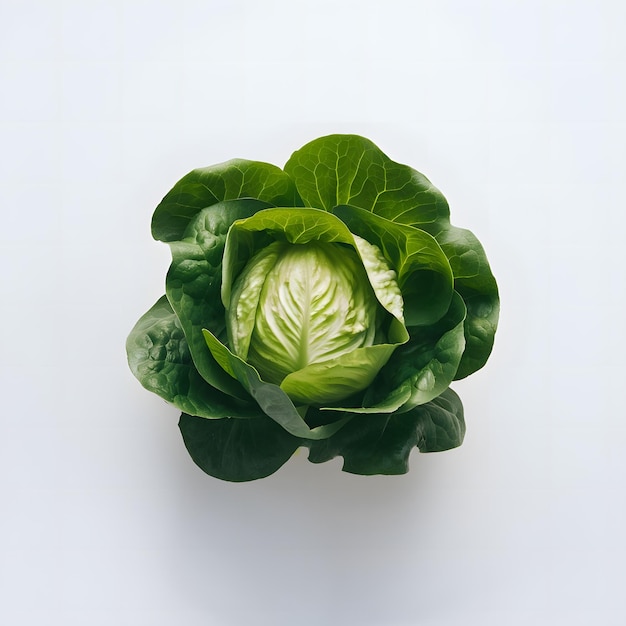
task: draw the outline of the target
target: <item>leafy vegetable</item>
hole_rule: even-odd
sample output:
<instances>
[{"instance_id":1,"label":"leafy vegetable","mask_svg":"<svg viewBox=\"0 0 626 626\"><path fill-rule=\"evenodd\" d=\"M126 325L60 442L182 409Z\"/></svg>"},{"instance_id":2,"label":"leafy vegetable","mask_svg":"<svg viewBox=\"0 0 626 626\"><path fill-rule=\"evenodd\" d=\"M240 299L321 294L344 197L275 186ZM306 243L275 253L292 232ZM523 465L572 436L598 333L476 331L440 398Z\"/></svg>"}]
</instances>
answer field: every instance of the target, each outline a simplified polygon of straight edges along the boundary
<instances>
[{"instance_id":1,"label":"leafy vegetable","mask_svg":"<svg viewBox=\"0 0 626 626\"><path fill-rule=\"evenodd\" d=\"M398 474L408 471L408 458L414 446L423 452L445 450L462 444L465 426L461 401L449 385L483 367L491 351L499 312L498 290L482 247L471 232L450 225L448 204L440 192L419 172L390 160L369 140L353 135L332 135L314 140L293 154L284 168L240 159L191 172L175 185L155 210L152 222L153 237L169 243L173 258L165 281L165 295L137 322L126 342L130 369L142 384L181 410L180 429L189 454L204 471L223 480L244 481L265 477L280 468L299 446L309 448L309 460L316 463L341 455L345 471L361 474Z\"/></svg>"}]
</instances>

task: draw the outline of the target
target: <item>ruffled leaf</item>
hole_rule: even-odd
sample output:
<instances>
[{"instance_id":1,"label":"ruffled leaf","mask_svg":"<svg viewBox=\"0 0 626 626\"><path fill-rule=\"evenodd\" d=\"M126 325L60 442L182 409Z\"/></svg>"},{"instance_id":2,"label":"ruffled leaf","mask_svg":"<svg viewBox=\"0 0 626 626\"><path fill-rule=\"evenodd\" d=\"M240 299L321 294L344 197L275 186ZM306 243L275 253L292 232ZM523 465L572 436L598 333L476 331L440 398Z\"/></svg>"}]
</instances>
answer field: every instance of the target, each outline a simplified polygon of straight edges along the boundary
<instances>
[{"instance_id":1,"label":"ruffled leaf","mask_svg":"<svg viewBox=\"0 0 626 626\"><path fill-rule=\"evenodd\" d=\"M246 418L263 416L257 405L226 395L210 386L199 374L194 364L181 326L167 299L164 295L139 320L128 337L126 346L129 365L132 372L143 386L183 411L207 418L241 417Z\"/></svg>"},{"instance_id":2,"label":"ruffled leaf","mask_svg":"<svg viewBox=\"0 0 626 626\"><path fill-rule=\"evenodd\" d=\"M283 428L269 418L235 420L231 419L209 420L183 413L178 424L186 447L194 462L206 473L219 479L234 482L250 481L266 477L278 470L293 454L301 444L300 440L286 432Z\"/></svg>"},{"instance_id":3,"label":"ruffled leaf","mask_svg":"<svg viewBox=\"0 0 626 626\"><path fill-rule=\"evenodd\" d=\"M312 141L293 154L285 166L285 170L293 179L306 206L321 208L329 211L339 205L352 205L375 213L391 221L418 226L427 230L431 228L437 229L449 223L449 208L444 196L422 174L407 166L392 161L372 141L356 135L330 135Z\"/></svg>"},{"instance_id":4,"label":"ruffled leaf","mask_svg":"<svg viewBox=\"0 0 626 626\"><path fill-rule=\"evenodd\" d=\"M276 166L266 163L241 159L234 159L223 163L194 170L179 180L156 208L152 221L152 234L155 239L170 242L182 239L188 226L202 209L226 200L245 198L255 198L273 206L301 206L301 202L294 184L288 175Z\"/></svg>"},{"instance_id":5,"label":"ruffled leaf","mask_svg":"<svg viewBox=\"0 0 626 626\"><path fill-rule=\"evenodd\" d=\"M483 247L473 233L468 230L449 226L434 235L449 259L455 278L455 289L462 297L468 310L464 325L466 345L455 379L462 379L483 367L491 354L498 322L500 305L497 285L491 270Z\"/></svg>"},{"instance_id":6,"label":"ruffled leaf","mask_svg":"<svg viewBox=\"0 0 626 626\"><path fill-rule=\"evenodd\" d=\"M415 446L422 452L430 452L447 450L461 445L465 432L462 402L454 391L448 389L431 402L416 407L409 412L383 415L367 415L357 416L332 437L323 441L310 443L309 460L314 463L321 463L341 455L344 459L343 470L350 473L367 475L380 474L404 474L409 470L409 455Z\"/></svg>"}]
</instances>

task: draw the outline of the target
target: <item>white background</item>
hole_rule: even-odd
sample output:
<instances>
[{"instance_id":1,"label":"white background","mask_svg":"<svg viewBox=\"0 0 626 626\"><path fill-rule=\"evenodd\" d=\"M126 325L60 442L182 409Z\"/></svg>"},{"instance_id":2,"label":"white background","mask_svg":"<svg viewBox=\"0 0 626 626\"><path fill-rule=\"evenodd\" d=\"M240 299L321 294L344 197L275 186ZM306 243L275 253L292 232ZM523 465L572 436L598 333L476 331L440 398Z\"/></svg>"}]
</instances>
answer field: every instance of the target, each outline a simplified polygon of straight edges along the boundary
<instances>
[{"instance_id":1,"label":"white background","mask_svg":"<svg viewBox=\"0 0 626 626\"><path fill-rule=\"evenodd\" d=\"M626 4L611 0L351 1L102 0L0 0L1 415L0 420L0 622L9 625L367 625L621 625L626 623L626 477L624 383L626 88L624 76ZM238 156L283 164L294 150L318 135L349 131L369 137L392 158L423 171L448 197L454 224L472 229L485 246L502 293L501 324L492 358L484 369L455 387L464 400L468 432L462 448L435 455L412 454L410 474L398 477L360 477L342 473L340 459L318 466L309 463L303 450L271 478L247 484L228 484L204 475L188 457L177 430L178 412L142 389L125 366L124 340L138 317L161 295L170 252L149 236L151 213L163 195L187 171Z\"/></svg>"}]
</instances>

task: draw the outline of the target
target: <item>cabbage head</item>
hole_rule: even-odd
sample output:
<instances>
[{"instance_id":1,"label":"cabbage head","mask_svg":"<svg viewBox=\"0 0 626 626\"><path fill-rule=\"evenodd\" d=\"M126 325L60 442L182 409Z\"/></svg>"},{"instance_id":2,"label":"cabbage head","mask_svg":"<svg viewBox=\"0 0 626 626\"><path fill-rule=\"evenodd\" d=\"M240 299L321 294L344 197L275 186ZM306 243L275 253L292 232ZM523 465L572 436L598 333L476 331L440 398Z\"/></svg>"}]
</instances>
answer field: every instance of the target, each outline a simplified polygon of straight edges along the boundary
<instances>
[{"instance_id":1,"label":"cabbage head","mask_svg":"<svg viewBox=\"0 0 626 626\"><path fill-rule=\"evenodd\" d=\"M155 210L151 226L154 238L168 243L173 257L165 281L165 293L135 325L126 343L129 366L142 385L182 411L179 426L186 446L194 461L208 474L225 480L244 481L265 477L280 468L300 446L309 448L309 460L318 463L342 455L345 471L361 474L400 474L408 471L408 458L414 446L423 452L444 450L461 445L465 431L462 403L449 384L482 368L492 349L499 311L498 290L482 247L472 232L450 225L448 204L442 194L419 172L392 161L369 140L355 135L332 135L314 140L293 154L283 169L266 163L238 159L190 172L172 188Z\"/></svg>"}]
</instances>

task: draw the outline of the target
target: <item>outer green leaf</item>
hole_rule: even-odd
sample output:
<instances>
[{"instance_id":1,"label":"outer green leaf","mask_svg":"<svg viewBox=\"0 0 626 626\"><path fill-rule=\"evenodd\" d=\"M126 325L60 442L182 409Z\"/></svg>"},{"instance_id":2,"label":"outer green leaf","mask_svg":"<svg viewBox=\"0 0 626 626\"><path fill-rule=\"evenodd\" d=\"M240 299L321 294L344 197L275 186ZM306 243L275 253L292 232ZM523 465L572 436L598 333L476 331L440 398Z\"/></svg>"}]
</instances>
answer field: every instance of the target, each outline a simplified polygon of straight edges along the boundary
<instances>
[{"instance_id":1,"label":"outer green leaf","mask_svg":"<svg viewBox=\"0 0 626 626\"><path fill-rule=\"evenodd\" d=\"M190 223L202 209L222 201L243 198L256 198L274 206L300 206L301 202L293 182L281 169L273 165L261 162L238 159L234 159L224 163L194 170L179 180L156 208L152 221L152 234L155 239L169 242L181 239Z\"/></svg>"},{"instance_id":2,"label":"outer green leaf","mask_svg":"<svg viewBox=\"0 0 626 626\"><path fill-rule=\"evenodd\" d=\"M411 328L411 340L396 350L364 399L364 406L379 409L381 413L396 397L406 397L405 402L399 407L400 412L405 412L418 405L427 403L441 394L454 379L465 347L464 324L466 309L461 297L455 292L450 308L443 318L431 326Z\"/></svg>"},{"instance_id":3,"label":"outer green leaf","mask_svg":"<svg viewBox=\"0 0 626 626\"><path fill-rule=\"evenodd\" d=\"M167 299L164 295L137 323L128 337L126 347L130 369L145 388L153 392L183 411L207 418L242 417L250 418L263 415L256 405L236 399L213 388L200 376L193 363L186 340L179 322Z\"/></svg>"},{"instance_id":4,"label":"outer green leaf","mask_svg":"<svg viewBox=\"0 0 626 626\"><path fill-rule=\"evenodd\" d=\"M294 153L285 166L285 170L293 179L306 206L321 208L330 211L336 206L347 204L371 211L392 221L428 228L433 227L438 228L449 222L449 208L443 195L420 173L407 166L396 163L390 159L371 141L355 135L331 135L313 140Z\"/></svg>"},{"instance_id":5,"label":"outer green leaf","mask_svg":"<svg viewBox=\"0 0 626 626\"><path fill-rule=\"evenodd\" d=\"M397 273L397 278L404 300L404 315L407 325L431 324L439 319L448 309L453 293L453 275L448 259L435 239L423 230L402 224L398 224L353 206L340 206L333 209L334 213L347 225L350 231L379 247Z\"/></svg>"},{"instance_id":6,"label":"outer green leaf","mask_svg":"<svg viewBox=\"0 0 626 626\"><path fill-rule=\"evenodd\" d=\"M422 453L445 451L460 446L465 436L466 428L462 403L460 397L451 389L449 388L428 404L418 406L406 415L419 421L419 437L417 446Z\"/></svg>"},{"instance_id":7,"label":"outer green leaf","mask_svg":"<svg viewBox=\"0 0 626 626\"><path fill-rule=\"evenodd\" d=\"M477 238L470 231L450 226L435 235L450 262L455 278L455 288L464 299L467 309L465 324L466 347L459 366L455 379L461 379L471 374L484 366L492 350L499 316L499 298L497 285L489 266L484 250Z\"/></svg>"},{"instance_id":8,"label":"outer green leaf","mask_svg":"<svg viewBox=\"0 0 626 626\"><path fill-rule=\"evenodd\" d=\"M261 380L257 371L250 365L234 354L210 332L205 329L204 334L206 343L217 362L232 376L239 380L248 393L253 397L266 415L279 424L288 432L294 436L306 439L323 439L332 435L350 419L345 417L339 421L311 429L303 419L293 403L282 389L278 386Z\"/></svg>"},{"instance_id":9,"label":"outer green leaf","mask_svg":"<svg viewBox=\"0 0 626 626\"><path fill-rule=\"evenodd\" d=\"M430 402L416 407L411 412L387 415L367 415L357 416L332 437L320 442L310 442L309 460L317 464L341 455L344 459L343 470L351 473L368 475L377 474L402 474L407 472L410 452L416 445L422 453L446 450L461 445L465 431L462 405L460 399L450 388Z\"/></svg>"},{"instance_id":10,"label":"outer green leaf","mask_svg":"<svg viewBox=\"0 0 626 626\"><path fill-rule=\"evenodd\" d=\"M266 477L278 470L292 455L302 442L291 435L269 418L233 420L229 419L215 420L207 420L182 413L179 426L187 449L193 460L204 472L219 479L236 482L249 481Z\"/></svg>"},{"instance_id":11,"label":"outer green leaf","mask_svg":"<svg viewBox=\"0 0 626 626\"><path fill-rule=\"evenodd\" d=\"M217 364L207 347L202 332L202 328L209 328L218 337L225 338L225 311L220 298L222 271L222 260L227 233L232 223L236 220L248 217L260 209L267 208L267 203L248 199L222 202L202 210L189 225L182 240L169 243L173 259L166 278L166 291L168 299L181 323L195 364L202 377L214 387L237 398L247 397L242 387Z\"/></svg>"}]
</instances>

